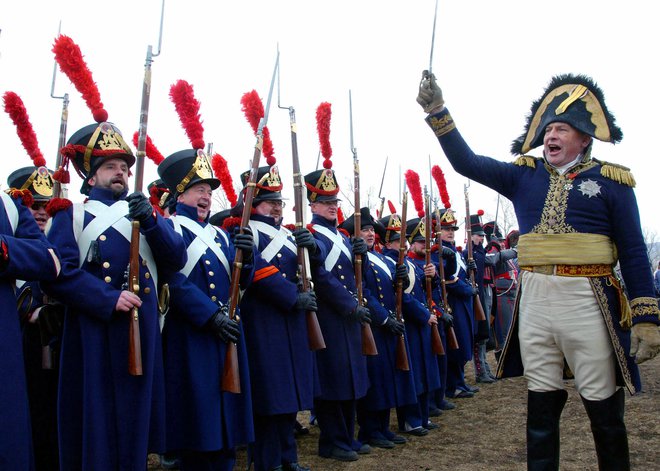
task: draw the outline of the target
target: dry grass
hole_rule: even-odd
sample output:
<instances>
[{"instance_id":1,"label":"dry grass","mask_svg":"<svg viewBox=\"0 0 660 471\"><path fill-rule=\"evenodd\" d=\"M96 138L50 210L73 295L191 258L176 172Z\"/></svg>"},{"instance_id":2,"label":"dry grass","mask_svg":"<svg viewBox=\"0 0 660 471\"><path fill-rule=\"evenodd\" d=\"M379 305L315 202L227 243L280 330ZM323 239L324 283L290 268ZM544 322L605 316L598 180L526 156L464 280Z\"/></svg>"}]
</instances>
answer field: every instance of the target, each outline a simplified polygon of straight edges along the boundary
<instances>
[{"instance_id":1,"label":"dry grass","mask_svg":"<svg viewBox=\"0 0 660 471\"><path fill-rule=\"evenodd\" d=\"M482 390L470 399L455 399L456 408L433 420L441 426L424 437L411 437L408 443L391 450L374 449L371 454L362 456L357 462L344 463L317 457L318 427L310 427L311 433L298 441L300 463L310 467L315 471L334 470L356 471L387 470L450 470L454 471L497 470L525 470L526 385L523 378L501 380L491 385L480 385ZM632 468L636 470L652 470L660 468L660 424L658 420L660 409L660 357L640 367L645 392L634 397L626 397L626 415ZM569 397L563 413L561 425L562 435L560 468L564 471L597 469L595 451L587 417L580 399L571 382L567 382ZM245 451L240 451L236 469L245 469ZM300 413L300 421L307 425L309 413ZM469 365L466 378L474 378ZM395 414L392 413L392 427L395 431Z\"/></svg>"}]
</instances>

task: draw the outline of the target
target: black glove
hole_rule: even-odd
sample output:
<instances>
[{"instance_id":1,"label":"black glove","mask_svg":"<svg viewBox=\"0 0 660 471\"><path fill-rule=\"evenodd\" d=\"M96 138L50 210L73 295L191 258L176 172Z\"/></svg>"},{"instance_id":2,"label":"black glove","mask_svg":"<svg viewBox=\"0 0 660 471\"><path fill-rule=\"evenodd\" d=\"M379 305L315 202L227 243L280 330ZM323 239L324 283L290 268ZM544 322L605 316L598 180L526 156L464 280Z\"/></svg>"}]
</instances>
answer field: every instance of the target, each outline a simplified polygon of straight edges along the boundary
<instances>
[{"instance_id":1,"label":"black glove","mask_svg":"<svg viewBox=\"0 0 660 471\"><path fill-rule=\"evenodd\" d=\"M254 242L253 236L251 231L248 227L244 227L242 235L236 228L237 233L235 234L233 242L235 247L236 248L241 250L243 255L243 261L248 264L252 262L253 258Z\"/></svg>"},{"instance_id":2,"label":"black glove","mask_svg":"<svg viewBox=\"0 0 660 471\"><path fill-rule=\"evenodd\" d=\"M349 319L360 323L364 323L371 324L371 314L368 308L359 305L348 315Z\"/></svg>"},{"instance_id":3,"label":"black glove","mask_svg":"<svg viewBox=\"0 0 660 471\"><path fill-rule=\"evenodd\" d=\"M63 325L65 306L62 304L47 304L42 306L38 317L40 332L42 335L42 345L45 338L61 337Z\"/></svg>"},{"instance_id":4,"label":"black glove","mask_svg":"<svg viewBox=\"0 0 660 471\"><path fill-rule=\"evenodd\" d=\"M403 322L401 322L392 317L388 316L384 325L385 328L395 335L404 335L405 329Z\"/></svg>"},{"instance_id":5,"label":"black glove","mask_svg":"<svg viewBox=\"0 0 660 471\"><path fill-rule=\"evenodd\" d=\"M404 290L408 288L410 284L410 279L408 273L408 268L404 261L404 264L396 266L396 270L395 275L396 280L402 280L402 286Z\"/></svg>"},{"instance_id":6,"label":"black glove","mask_svg":"<svg viewBox=\"0 0 660 471\"><path fill-rule=\"evenodd\" d=\"M218 309L213 315L206 324L210 330L218 336L224 343L236 343L240 335L239 327L237 322L231 319L224 313L222 309Z\"/></svg>"},{"instance_id":7,"label":"black glove","mask_svg":"<svg viewBox=\"0 0 660 471\"><path fill-rule=\"evenodd\" d=\"M134 192L126 198L129 207L128 218L144 223L154 214L154 210L146 196L140 192Z\"/></svg>"},{"instance_id":8,"label":"black glove","mask_svg":"<svg viewBox=\"0 0 660 471\"><path fill-rule=\"evenodd\" d=\"M292 233L295 239L296 245L299 247L306 248L313 255L317 250L317 245L313 235L307 228L303 228L296 230Z\"/></svg>"},{"instance_id":9,"label":"black glove","mask_svg":"<svg viewBox=\"0 0 660 471\"><path fill-rule=\"evenodd\" d=\"M472 259L467 261L467 267L468 271L472 270L475 271L477 270L477 266L475 261L476 260Z\"/></svg>"},{"instance_id":10,"label":"black glove","mask_svg":"<svg viewBox=\"0 0 660 471\"><path fill-rule=\"evenodd\" d=\"M441 321L448 327L453 327L453 316L447 312L444 312L440 318Z\"/></svg>"},{"instance_id":11,"label":"black glove","mask_svg":"<svg viewBox=\"0 0 660 471\"><path fill-rule=\"evenodd\" d=\"M316 312L318 308L317 303L316 294L312 291L298 293L297 299L294 305L294 309L298 310L302 310L306 312L311 311Z\"/></svg>"},{"instance_id":12,"label":"black glove","mask_svg":"<svg viewBox=\"0 0 660 471\"><path fill-rule=\"evenodd\" d=\"M352 241L352 246L353 254L356 255L360 255L364 256L368 251L368 247L366 243L363 238L357 237L359 238L354 238Z\"/></svg>"},{"instance_id":13,"label":"black glove","mask_svg":"<svg viewBox=\"0 0 660 471\"><path fill-rule=\"evenodd\" d=\"M449 248L450 247L442 246L442 258L445 259L455 258L456 256L456 252Z\"/></svg>"},{"instance_id":14,"label":"black glove","mask_svg":"<svg viewBox=\"0 0 660 471\"><path fill-rule=\"evenodd\" d=\"M475 296L479 294L479 290L477 286L471 286L472 294L472 296Z\"/></svg>"}]
</instances>

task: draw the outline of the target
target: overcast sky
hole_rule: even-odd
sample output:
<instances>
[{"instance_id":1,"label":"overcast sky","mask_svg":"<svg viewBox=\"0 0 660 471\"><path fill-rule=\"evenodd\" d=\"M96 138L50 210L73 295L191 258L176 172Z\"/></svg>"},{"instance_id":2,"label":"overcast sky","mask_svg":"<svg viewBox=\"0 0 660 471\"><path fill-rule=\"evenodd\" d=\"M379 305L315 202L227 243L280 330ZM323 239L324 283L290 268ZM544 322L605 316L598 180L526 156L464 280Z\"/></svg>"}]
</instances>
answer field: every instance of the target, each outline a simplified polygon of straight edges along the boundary
<instances>
[{"instance_id":1,"label":"overcast sky","mask_svg":"<svg viewBox=\"0 0 660 471\"><path fill-rule=\"evenodd\" d=\"M295 107L298 125L298 142L303 174L315 170L319 146L315 118L316 107L325 100L332 104L331 140L334 166L341 186L347 188L352 180L348 93L352 90L354 139L361 165L363 200L377 195L386 156L389 160L383 193L399 207L399 170L414 169L428 183L428 157L446 173L453 207L464 217L463 186L467 180L452 171L415 100L421 71L429 66L434 0L337 0L326 2L296 0L229 2L201 0L166 0L162 54L154 59L148 132L164 156L190 146L168 95L170 85L180 78L192 83L201 106L206 142L227 159L236 185L240 173L249 168L255 137L241 111L241 94L255 88L265 101L279 43L281 105ZM510 161L510 141L520 135L532 101L539 98L553 75L570 72L591 75L604 90L607 105L625 134L621 145L596 142L593 154L598 158L631 167L637 181L636 191L643 227L660 235L657 144L660 77L657 54L660 39L658 2L597 0L540 2L525 0L500 1L439 1L433 68L456 123L475 152ZM61 19L63 31L79 45L98 85L109 118L130 138L138 127L146 46L157 46L161 0L95 2L79 0L25 1L3 2L0 10L0 91L14 91L23 98L49 166L55 166L62 100L50 98L53 66L52 46ZM287 197L291 197L291 147L288 112L277 108L276 94L268 123ZM4 112L0 118L0 175L4 187L7 174L16 168L31 164L8 117ZM58 72L54 94L70 93L69 134L94 121L81 96L64 75ZM471 207L495 215L496 194L474 182L471 187ZM158 177L154 164L146 161L145 184ZM78 201L80 182L74 172L69 197ZM286 222L293 222L293 214L285 210ZM350 213L351 199L343 207Z\"/></svg>"}]
</instances>

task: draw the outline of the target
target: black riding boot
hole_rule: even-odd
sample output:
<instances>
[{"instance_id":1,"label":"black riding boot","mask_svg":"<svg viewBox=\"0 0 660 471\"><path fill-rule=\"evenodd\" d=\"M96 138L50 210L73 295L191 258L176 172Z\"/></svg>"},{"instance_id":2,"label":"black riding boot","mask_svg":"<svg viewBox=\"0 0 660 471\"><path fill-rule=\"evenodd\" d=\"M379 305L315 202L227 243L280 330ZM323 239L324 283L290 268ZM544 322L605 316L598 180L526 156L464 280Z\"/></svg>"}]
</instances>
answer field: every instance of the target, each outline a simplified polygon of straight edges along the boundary
<instances>
[{"instance_id":1,"label":"black riding boot","mask_svg":"<svg viewBox=\"0 0 660 471\"><path fill-rule=\"evenodd\" d=\"M561 413L566 402L568 394L565 390L560 390L545 392L539 392L528 390L527 440L527 463L529 471L555 471L559 469L559 457L560 443L559 424Z\"/></svg>"},{"instance_id":2,"label":"black riding boot","mask_svg":"<svg viewBox=\"0 0 660 471\"><path fill-rule=\"evenodd\" d=\"M608 470L625 471L630 469L628 442L626 428L624 422L624 404L625 394L623 389L620 389L608 398L600 401L593 401L582 398L584 404L591 423L591 428L595 443L599 466L599 470L604 471Z\"/></svg>"}]
</instances>

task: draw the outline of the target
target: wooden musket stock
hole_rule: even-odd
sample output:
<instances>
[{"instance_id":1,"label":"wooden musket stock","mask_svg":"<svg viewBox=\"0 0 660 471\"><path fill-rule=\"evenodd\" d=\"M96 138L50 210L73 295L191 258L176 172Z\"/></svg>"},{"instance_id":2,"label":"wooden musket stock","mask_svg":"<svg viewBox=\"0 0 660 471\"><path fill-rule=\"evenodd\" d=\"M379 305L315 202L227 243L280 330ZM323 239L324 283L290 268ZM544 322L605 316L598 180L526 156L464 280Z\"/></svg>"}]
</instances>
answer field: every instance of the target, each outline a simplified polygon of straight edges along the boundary
<instances>
[{"instance_id":1,"label":"wooden musket stock","mask_svg":"<svg viewBox=\"0 0 660 471\"><path fill-rule=\"evenodd\" d=\"M399 251L397 263L397 267L401 266L405 266L406 242L406 228L407 206L407 192L404 192L402 198L402 211L401 218L400 239ZM395 348L395 365L397 369L404 371L409 371L409 361L406 349L404 334L398 336ZM402 322L402 309L403 287L403 280L396 279L396 317L399 322Z\"/></svg>"}]
</instances>

